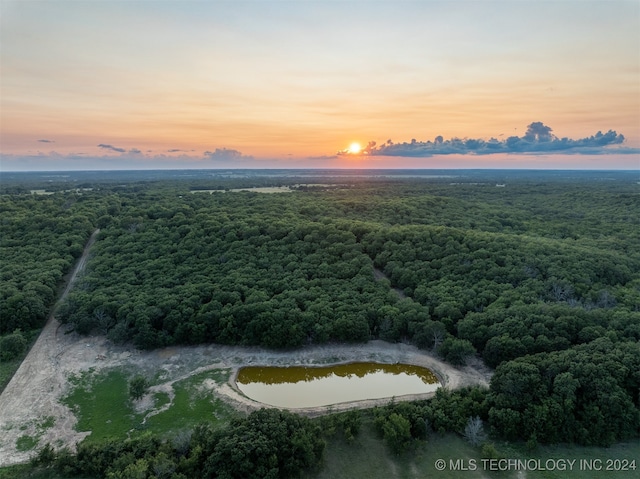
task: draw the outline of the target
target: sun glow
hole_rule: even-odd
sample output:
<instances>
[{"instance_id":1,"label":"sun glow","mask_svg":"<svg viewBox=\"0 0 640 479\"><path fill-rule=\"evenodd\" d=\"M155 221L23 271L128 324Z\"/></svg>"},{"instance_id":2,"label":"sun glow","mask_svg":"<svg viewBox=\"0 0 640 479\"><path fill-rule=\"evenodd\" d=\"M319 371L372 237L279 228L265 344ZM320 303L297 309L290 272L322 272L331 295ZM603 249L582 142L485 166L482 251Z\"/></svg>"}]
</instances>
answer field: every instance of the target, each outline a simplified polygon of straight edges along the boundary
<instances>
[{"instance_id":1,"label":"sun glow","mask_svg":"<svg viewBox=\"0 0 640 479\"><path fill-rule=\"evenodd\" d=\"M348 153L353 154L358 154L361 152L362 148L360 144L356 142L352 142L354 143L351 143L348 149Z\"/></svg>"}]
</instances>

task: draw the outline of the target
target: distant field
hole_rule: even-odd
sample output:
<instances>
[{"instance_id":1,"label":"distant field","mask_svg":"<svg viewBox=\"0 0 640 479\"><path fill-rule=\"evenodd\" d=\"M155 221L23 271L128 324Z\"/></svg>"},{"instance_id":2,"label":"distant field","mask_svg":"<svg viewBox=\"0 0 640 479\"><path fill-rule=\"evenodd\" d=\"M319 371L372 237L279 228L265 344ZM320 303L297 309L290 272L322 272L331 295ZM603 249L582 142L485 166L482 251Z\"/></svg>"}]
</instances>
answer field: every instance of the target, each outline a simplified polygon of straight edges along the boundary
<instances>
[{"instance_id":1,"label":"distant field","mask_svg":"<svg viewBox=\"0 0 640 479\"><path fill-rule=\"evenodd\" d=\"M370 423L365 423L355 441L351 445L339 437L328 442L323 470L307 475L304 479L346 479L357 478L380 479L409 479L435 477L439 479L478 479L482 478L519 479L584 479L634 479L638 477L638 469L625 471L592 471L580 470L581 460L601 460L602 468L606 468L607 460L611 460L611 466L615 468L616 460L635 460L640 468L640 441L617 445L607 449L570 446L541 447L529 452L522 444L495 443L496 447L502 458L523 460L533 465L530 460L539 460L543 468L548 459L561 468L564 459L568 465L574 459L573 470L539 471L520 471L514 470L502 472L489 470L491 466L488 462L483 463L480 449L471 446L460 437L452 434L441 436L434 433L427 442L420 442L414 450L399 456L394 456L378 436ZM439 471L435 467L437 459L444 459L446 466L445 470ZM451 465L460 465L460 470L452 470ZM472 470L471 461L475 461L476 470Z\"/></svg>"},{"instance_id":2,"label":"distant field","mask_svg":"<svg viewBox=\"0 0 640 479\"><path fill-rule=\"evenodd\" d=\"M287 186L282 186L280 187L257 187L243 188L231 189L228 191L235 192L244 192L269 193L288 193L293 191ZM223 193L228 190L218 189L214 189L208 190L192 190L191 193L212 193L219 192Z\"/></svg>"}]
</instances>

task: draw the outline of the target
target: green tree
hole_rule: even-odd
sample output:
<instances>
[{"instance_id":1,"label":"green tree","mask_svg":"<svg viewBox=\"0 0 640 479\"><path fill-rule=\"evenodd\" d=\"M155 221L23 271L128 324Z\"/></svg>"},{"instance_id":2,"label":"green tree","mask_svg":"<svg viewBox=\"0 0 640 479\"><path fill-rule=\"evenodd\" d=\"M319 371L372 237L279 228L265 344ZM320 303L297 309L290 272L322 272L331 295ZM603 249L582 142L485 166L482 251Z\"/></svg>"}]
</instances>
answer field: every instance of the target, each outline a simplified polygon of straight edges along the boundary
<instances>
[{"instance_id":1,"label":"green tree","mask_svg":"<svg viewBox=\"0 0 640 479\"><path fill-rule=\"evenodd\" d=\"M27 342L19 328L12 333L4 336L0 338L0 361L8 361L17 357L24 353L27 345Z\"/></svg>"},{"instance_id":2,"label":"green tree","mask_svg":"<svg viewBox=\"0 0 640 479\"><path fill-rule=\"evenodd\" d=\"M221 433L212 448L204 466L204 477L215 477L252 479L265 478L286 478L299 476L302 471L319 465L324 448L324 442L320 436L320 428L312 423L309 419L286 412L273 409L262 409L251 413L248 417L234 420L229 429Z\"/></svg>"},{"instance_id":3,"label":"green tree","mask_svg":"<svg viewBox=\"0 0 640 479\"><path fill-rule=\"evenodd\" d=\"M143 459L138 459L136 462L128 465L121 471L109 472L106 477L109 479L147 479L149 471L149 465L147 460Z\"/></svg>"},{"instance_id":4,"label":"green tree","mask_svg":"<svg viewBox=\"0 0 640 479\"><path fill-rule=\"evenodd\" d=\"M133 400L137 400L141 398L145 395L147 391L149 386L148 382L145 377L138 375L130 380L129 385L129 395Z\"/></svg>"},{"instance_id":5,"label":"green tree","mask_svg":"<svg viewBox=\"0 0 640 479\"><path fill-rule=\"evenodd\" d=\"M468 358L475 354L475 349L470 341L456 338L454 337L449 337L439 346L438 353L448 362L455 365L466 365Z\"/></svg>"},{"instance_id":6,"label":"green tree","mask_svg":"<svg viewBox=\"0 0 640 479\"><path fill-rule=\"evenodd\" d=\"M399 454L407 450L412 442L411 427L409 420L395 413L391 413L382 424L383 436L385 441L389 447L395 454Z\"/></svg>"}]
</instances>

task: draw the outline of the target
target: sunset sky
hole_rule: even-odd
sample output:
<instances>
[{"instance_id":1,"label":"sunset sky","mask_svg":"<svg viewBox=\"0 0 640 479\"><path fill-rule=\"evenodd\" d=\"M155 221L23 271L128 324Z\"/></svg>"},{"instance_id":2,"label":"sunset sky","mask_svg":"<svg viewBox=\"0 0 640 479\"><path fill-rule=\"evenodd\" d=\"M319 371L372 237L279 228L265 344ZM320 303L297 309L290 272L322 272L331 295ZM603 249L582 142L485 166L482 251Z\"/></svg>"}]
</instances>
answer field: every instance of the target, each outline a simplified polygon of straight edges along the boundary
<instances>
[{"instance_id":1,"label":"sunset sky","mask_svg":"<svg viewBox=\"0 0 640 479\"><path fill-rule=\"evenodd\" d=\"M0 168L5 171L22 170L189 168L535 168L640 169L640 1L564 1L366 1L14 1L0 0Z\"/></svg>"}]
</instances>

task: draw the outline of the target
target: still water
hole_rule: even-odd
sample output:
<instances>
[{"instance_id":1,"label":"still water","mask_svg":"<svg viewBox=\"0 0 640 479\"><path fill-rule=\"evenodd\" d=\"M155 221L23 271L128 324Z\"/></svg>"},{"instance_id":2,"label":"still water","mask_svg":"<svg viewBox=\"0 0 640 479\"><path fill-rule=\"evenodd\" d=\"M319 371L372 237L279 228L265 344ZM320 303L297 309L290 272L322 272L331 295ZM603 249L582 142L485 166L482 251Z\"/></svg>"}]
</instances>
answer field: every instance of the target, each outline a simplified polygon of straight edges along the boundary
<instances>
[{"instance_id":1,"label":"still water","mask_svg":"<svg viewBox=\"0 0 640 479\"><path fill-rule=\"evenodd\" d=\"M435 391L440 385L436 376L428 369L416 366L403 364L352 363L326 367L247 367L240 369L236 382L239 389L248 397L259 402L276 407L299 408L323 406L345 402L369 399L378 399L411 394L422 394Z\"/></svg>"}]
</instances>

